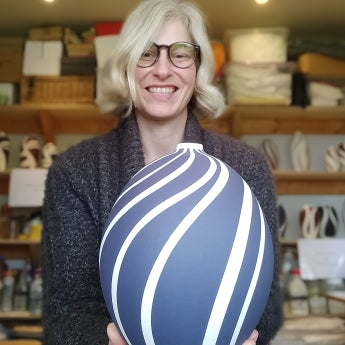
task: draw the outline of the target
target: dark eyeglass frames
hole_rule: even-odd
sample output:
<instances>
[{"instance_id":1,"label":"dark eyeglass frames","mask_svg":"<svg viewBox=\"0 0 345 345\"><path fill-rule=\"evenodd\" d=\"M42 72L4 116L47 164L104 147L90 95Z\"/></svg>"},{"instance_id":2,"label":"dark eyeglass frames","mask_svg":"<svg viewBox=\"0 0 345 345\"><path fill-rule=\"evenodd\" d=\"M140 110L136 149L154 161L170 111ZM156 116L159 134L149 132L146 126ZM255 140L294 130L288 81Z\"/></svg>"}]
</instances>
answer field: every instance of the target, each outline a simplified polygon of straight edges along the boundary
<instances>
[{"instance_id":1,"label":"dark eyeglass frames","mask_svg":"<svg viewBox=\"0 0 345 345\"><path fill-rule=\"evenodd\" d=\"M200 46L193 43L185 42L176 42L170 45L158 45L153 42L149 49L145 50L139 59L137 66L143 68L151 67L153 65L158 61L161 49L163 48L167 49L169 59L172 64L177 67L182 69L190 67L195 61L198 56L199 59L200 53Z\"/></svg>"}]
</instances>

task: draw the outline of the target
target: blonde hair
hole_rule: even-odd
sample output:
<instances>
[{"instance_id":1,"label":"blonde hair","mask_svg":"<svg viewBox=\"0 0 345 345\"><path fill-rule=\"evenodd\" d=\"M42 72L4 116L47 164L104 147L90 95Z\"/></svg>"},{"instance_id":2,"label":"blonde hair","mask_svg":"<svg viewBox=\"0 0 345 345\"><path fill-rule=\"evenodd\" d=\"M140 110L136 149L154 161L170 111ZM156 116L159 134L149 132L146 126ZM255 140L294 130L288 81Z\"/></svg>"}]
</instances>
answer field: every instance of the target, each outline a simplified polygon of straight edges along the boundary
<instances>
[{"instance_id":1,"label":"blonde hair","mask_svg":"<svg viewBox=\"0 0 345 345\"><path fill-rule=\"evenodd\" d=\"M142 53L148 46L152 38L167 21L174 19L178 19L184 24L194 43L200 45L201 58L198 64L195 90L188 107L198 116L217 117L224 111L224 98L220 91L212 84L214 73L214 60L212 50L208 38L202 15L193 4L176 0L145 0L130 14L124 24L113 54L99 73L98 78L99 87L102 91L96 101L102 111L109 112L114 112L122 116L127 116L131 113L136 97L136 90L134 77L136 65Z\"/></svg>"}]
</instances>

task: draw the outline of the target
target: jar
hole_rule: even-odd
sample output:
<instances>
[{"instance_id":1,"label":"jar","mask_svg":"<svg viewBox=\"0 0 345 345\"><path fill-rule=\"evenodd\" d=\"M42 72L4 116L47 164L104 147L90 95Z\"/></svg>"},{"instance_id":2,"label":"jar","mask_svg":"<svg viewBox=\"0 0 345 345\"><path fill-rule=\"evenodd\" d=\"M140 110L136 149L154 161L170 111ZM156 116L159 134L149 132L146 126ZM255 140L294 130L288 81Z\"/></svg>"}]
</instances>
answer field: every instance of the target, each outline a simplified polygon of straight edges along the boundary
<instances>
[{"instance_id":1,"label":"jar","mask_svg":"<svg viewBox=\"0 0 345 345\"><path fill-rule=\"evenodd\" d=\"M288 286L289 300L290 308L290 312L292 315L301 316L309 314L308 293L307 287L305 283L301 278L299 269L293 269L291 272L292 276Z\"/></svg>"},{"instance_id":2,"label":"jar","mask_svg":"<svg viewBox=\"0 0 345 345\"><path fill-rule=\"evenodd\" d=\"M327 303L326 299L322 290L321 283L319 280L312 280L307 282L308 292L308 298L310 310L310 313L318 315L325 314L327 313Z\"/></svg>"}]
</instances>

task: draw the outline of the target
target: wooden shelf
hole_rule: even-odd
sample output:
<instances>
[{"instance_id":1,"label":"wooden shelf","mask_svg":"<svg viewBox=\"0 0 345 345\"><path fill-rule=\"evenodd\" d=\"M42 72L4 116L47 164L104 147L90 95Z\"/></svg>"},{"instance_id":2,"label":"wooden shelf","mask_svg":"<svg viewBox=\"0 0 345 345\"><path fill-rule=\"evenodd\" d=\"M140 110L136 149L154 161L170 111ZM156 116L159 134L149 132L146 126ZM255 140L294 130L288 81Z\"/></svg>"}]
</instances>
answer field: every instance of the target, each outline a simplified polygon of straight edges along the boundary
<instances>
[{"instance_id":1,"label":"wooden shelf","mask_svg":"<svg viewBox=\"0 0 345 345\"><path fill-rule=\"evenodd\" d=\"M297 248L297 240L291 240L283 238L281 238L280 241L280 246L283 247L288 247Z\"/></svg>"},{"instance_id":2,"label":"wooden shelf","mask_svg":"<svg viewBox=\"0 0 345 345\"><path fill-rule=\"evenodd\" d=\"M41 315L39 314L35 314L31 313L28 311L12 311L10 312L0 312L0 320L20 320L18 319L25 320L39 320L41 319Z\"/></svg>"},{"instance_id":3,"label":"wooden shelf","mask_svg":"<svg viewBox=\"0 0 345 345\"><path fill-rule=\"evenodd\" d=\"M306 108L282 106L236 106L227 108L223 115L217 119L212 120L202 119L201 124L206 128L222 134L232 135L239 138L245 134L291 134L298 130L304 133L321 134L345 134L345 107L310 107ZM118 118L109 114L101 114L96 105L92 104L42 104L38 105L26 105L0 106L0 129L6 132L20 134L34 133L43 134L45 141L55 141L56 134L101 134L118 125ZM303 173L275 171L274 175L278 194L345 194L345 173L308 172ZM0 173L0 194L8 194L9 172Z\"/></svg>"},{"instance_id":4,"label":"wooden shelf","mask_svg":"<svg viewBox=\"0 0 345 345\"><path fill-rule=\"evenodd\" d=\"M43 134L45 141L54 141L55 134L99 134L104 133L117 125L118 118L109 114L101 114L95 104L41 104L39 105L24 105L0 106L0 129L5 132L16 134Z\"/></svg>"},{"instance_id":5,"label":"wooden shelf","mask_svg":"<svg viewBox=\"0 0 345 345\"><path fill-rule=\"evenodd\" d=\"M273 174L276 186L276 191L278 195L304 195L331 194L340 195L345 194L345 173L343 172L336 173L324 172L303 172L279 171L275 170ZM4 195L8 194L9 184L9 172L0 173L0 194Z\"/></svg>"},{"instance_id":6,"label":"wooden shelf","mask_svg":"<svg viewBox=\"0 0 345 345\"><path fill-rule=\"evenodd\" d=\"M5 239L0 239L0 254L4 256L7 259L22 259L27 260L25 259L31 260L33 267L40 267L41 249L41 245L40 241L27 240Z\"/></svg>"},{"instance_id":7,"label":"wooden shelf","mask_svg":"<svg viewBox=\"0 0 345 345\"><path fill-rule=\"evenodd\" d=\"M232 120L232 132L233 136L239 138L245 134L291 134L296 131L300 131L305 134L345 134L345 106L333 107L310 107L304 108L292 106L236 106L226 111L231 112Z\"/></svg>"},{"instance_id":8,"label":"wooden shelf","mask_svg":"<svg viewBox=\"0 0 345 345\"><path fill-rule=\"evenodd\" d=\"M300 195L305 194L309 195L322 194L345 194L345 173L341 172L337 173L321 172L304 172L274 171L273 173L275 181L277 194L280 195L289 194L287 195L295 194Z\"/></svg>"},{"instance_id":9,"label":"wooden shelf","mask_svg":"<svg viewBox=\"0 0 345 345\"><path fill-rule=\"evenodd\" d=\"M235 106L226 108L223 116L213 120L201 120L202 125L219 133L228 134L239 137L245 134L291 134L298 130L306 134L345 134L345 106L333 107L309 107L305 108L293 106ZM42 133L47 126L51 126L56 134L97 134L102 133L116 126L118 121L117 117L109 114L101 114L95 104L38 104L36 105L24 105L0 106L0 127L2 131L18 134L33 133Z\"/></svg>"}]
</instances>

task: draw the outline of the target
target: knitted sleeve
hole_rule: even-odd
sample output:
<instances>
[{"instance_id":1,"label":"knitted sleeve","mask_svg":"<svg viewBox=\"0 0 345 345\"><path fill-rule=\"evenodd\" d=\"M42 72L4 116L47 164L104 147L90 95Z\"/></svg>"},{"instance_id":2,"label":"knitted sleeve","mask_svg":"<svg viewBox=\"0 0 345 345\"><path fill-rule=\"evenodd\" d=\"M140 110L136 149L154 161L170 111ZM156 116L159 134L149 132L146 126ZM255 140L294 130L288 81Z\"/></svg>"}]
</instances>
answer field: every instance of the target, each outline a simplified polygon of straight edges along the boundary
<instances>
[{"instance_id":1,"label":"knitted sleeve","mask_svg":"<svg viewBox=\"0 0 345 345\"><path fill-rule=\"evenodd\" d=\"M43 211L44 227L42 242L43 309L42 321L44 330L44 345L51 345L105 345L109 343L106 331L107 324L111 321L105 306L100 286L98 264L99 239L97 235L98 220L96 216L97 212L92 204L83 193L83 189L88 189L97 201L97 189L79 173L85 169L73 169L76 162L58 158L50 169L47 178Z\"/></svg>"}]
</instances>

